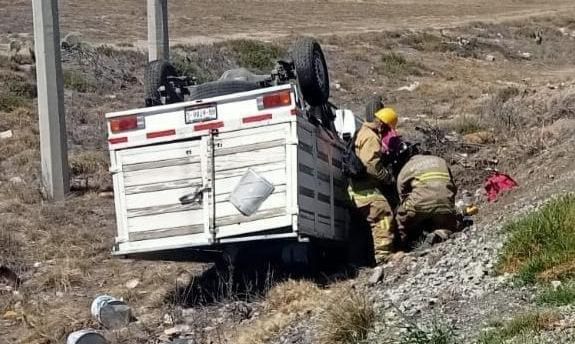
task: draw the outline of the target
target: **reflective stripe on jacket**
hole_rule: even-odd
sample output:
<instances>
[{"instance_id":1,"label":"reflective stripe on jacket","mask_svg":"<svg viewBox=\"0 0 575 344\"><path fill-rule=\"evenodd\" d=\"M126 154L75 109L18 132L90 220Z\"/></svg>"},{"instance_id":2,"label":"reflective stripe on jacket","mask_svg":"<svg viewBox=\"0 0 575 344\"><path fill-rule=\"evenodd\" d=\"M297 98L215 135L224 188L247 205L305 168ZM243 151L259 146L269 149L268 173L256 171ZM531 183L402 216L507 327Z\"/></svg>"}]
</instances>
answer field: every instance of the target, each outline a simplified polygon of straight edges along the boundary
<instances>
[{"instance_id":1,"label":"reflective stripe on jacket","mask_svg":"<svg viewBox=\"0 0 575 344\"><path fill-rule=\"evenodd\" d=\"M455 197L457 190L455 185L448 165L446 161L439 157L428 155L415 155L404 165L399 174L397 180L398 192L400 196L402 205L405 210L418 212L433 213L450 213L455 212Z\"/></svg>"}]
</instances>

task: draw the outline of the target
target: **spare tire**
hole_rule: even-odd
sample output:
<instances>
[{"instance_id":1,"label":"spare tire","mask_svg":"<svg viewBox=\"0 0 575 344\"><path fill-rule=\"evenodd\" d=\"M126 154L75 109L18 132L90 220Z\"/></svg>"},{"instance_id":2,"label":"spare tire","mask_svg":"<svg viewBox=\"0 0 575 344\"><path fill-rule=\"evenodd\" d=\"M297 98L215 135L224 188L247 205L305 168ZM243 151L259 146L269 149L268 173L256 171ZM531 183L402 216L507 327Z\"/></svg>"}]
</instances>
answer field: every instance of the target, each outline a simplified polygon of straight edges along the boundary
<instances>
[{"instance_id":1,"label":"spare tire","mask_svg":"<svg viewBox=\"0 0 575 344\"><path fill-rule=\"evenodd\" d=\"M164 85L167 95L166 103L170 104L183 101L183 96L177 93L168 81L168 77L173 76L177 76L178 74L175 68L168 61L157 60L149 63L146 67L144 81L145 100L146 106L153 106L162 105L160 92L157 90Z\"/></svg>"},{"instance_id":2,"label":"spare tire","mask_svg":"<svg viewBox=\"0 0 575 344\"><path fill-rule=\"evenodd\" d=\"M328 101L330 93L328 70L323 52L318 42L311 38L303 38L295 42L290 49L290 55L294 63L296 73L304 98L308 104L315 106L324 104Z\"/></svg>"},{"instance_id":3,"label":"spare tire","mask_svg":"<svg viewBox=\"0 0 575 344\"><path fill-rule=\"evenodd\" d=\"M365 109L364 120L368 122L373 122L375 117L375 113L384 107L384 103L383 98L381 95L375 95L370 98L367 103Z\"/></svg>"},{"instance_id":4,"label":"spare tire","mask_svg":"<svg viewBox=\"0 0 575 344\"><path fill-rule=\"evenodd\" d=\"M221 96L236 93L249 91L254 90L259 88L259 85L256 83L240 80L221 80L217 81L209 82L190 88L190 100L194 100Z\"/></svg>"}]
</instances>

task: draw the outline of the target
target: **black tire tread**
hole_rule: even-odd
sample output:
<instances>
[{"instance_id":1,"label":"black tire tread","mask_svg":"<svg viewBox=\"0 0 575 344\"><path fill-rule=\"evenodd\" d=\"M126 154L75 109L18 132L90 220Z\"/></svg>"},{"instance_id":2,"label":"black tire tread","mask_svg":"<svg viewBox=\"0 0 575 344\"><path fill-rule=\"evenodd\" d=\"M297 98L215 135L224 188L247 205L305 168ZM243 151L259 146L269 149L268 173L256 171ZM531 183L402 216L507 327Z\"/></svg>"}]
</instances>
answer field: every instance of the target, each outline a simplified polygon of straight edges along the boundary
<instances>
[{"instance_id":1,"label":"black tire tread","mask_svg":"<svg viewBox=\"0 0 575 344\"><path fill-rule=\"evenodd\" d=\"M151 106L161 105L160 95L157 89L164 84L167 87L169 96L174 101L178 96L169 87L167 80L168 76L176 76L177 72L173 66L169 62L161 60L157 60L149 63L145 68L144 89L146 102L149 101Z\"/></svg>"},{"instance_id":2,"label":"black tire tread","mask_svg":"<svg viewBox=\"0 0 575 344\"><path fill-rule=\"evenodd\" d=\"M325 66L325 57L318 42L312 38L306 37L296 41L292 46L290 50L290 55L293 60L299 83L306 101L313 106L324 104L329 99L329 79L327 67L325 68L326 84L327 85L326 89L322 89L317 85L313 71L313 64L314 54L318 49Z\"/></svg>"},{"instance_id":3,"label":"black tire tread","mask_svg":"<svg viewBox=\"0 0 575 344\"><path fill-rule=\"evenodd\" d=\"M254 90L259 88L258 84L252 82L239 80L223 80L217 81L209 82L199 85L190 89L190 100L194 100L201 99L210 98L227 95L235 93L244 92Z\"/></svg>"},{"instance_id":4,"label":"black tire tread","mask_svg":"<svg viewBox=\"0 0 575 344\"><path fill-rule=\"evenodd\" d=\"M373 121L375 117L375 113L382 108L383 104L383 99L381 95L375 95L370 98L366 104L365 109L364 119L369 122Z\"/></svg>"}]
</instances>

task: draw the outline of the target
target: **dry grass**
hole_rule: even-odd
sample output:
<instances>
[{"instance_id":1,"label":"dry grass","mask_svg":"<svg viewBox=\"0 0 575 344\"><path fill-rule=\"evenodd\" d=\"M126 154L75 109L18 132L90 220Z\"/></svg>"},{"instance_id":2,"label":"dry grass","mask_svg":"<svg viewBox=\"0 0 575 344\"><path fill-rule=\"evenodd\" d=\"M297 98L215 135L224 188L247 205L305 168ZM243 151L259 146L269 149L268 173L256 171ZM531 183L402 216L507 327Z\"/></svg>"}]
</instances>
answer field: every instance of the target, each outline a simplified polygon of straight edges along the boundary
<instances>
[{"instance_id":1,"label":"dry grass","mask_svg":"<svg viewBox=\"0 0 575 344\"><path fill-rule=\"evenodd\" d=\"M307 281L300 281L290 280L277 285L271 289L266 296L266 304L265 315L246 328L243 329L232 342L239 344L261 344L265 343L286 328L297 319L309 313L317 311L319 305L323 301L321 296L322 292L314 283Z\"/></svg>"},{"instance_id":2,"label":"dry grass","mask_svg":"<svg viewBox=\"0 0 575 344\"><path fill-rule=\"evenodd\" d=\"M457 117L450 122L448 126L451 130L463 135L474 133L485 130L484 122L479 118L475 116L469 115L463 115Z\"/></svg>"},{"instance_id":3,"label":"dry grass","mask_svg":"<svg viewBox=\"0 0 575 344\"><path fill-rule=\"evenodd\" d=\"M335 285L328 289L322 290L313 283L306 281L289 280L274 287L267 294L265 300L264 315L253 323L242 329L240 334L233 338L232 342L240 344L260 344L265 343L280 334L296 321L300 322L305 321L311 326L317 327L317 343L336 344L355 343L364 339L375 320L375 311L372 303L367 296L367 290L357 290L353 287L346 284Z\"/></svg>"},{"instance_id":4,"label":"dry grass","mask_svg":"<svg viewBox=\"0 0 575 344\"><path fill-rule=\"evenodd\" d=\"M368 298L368 290L357 290L354 288L343 288L336 291L328 300L327 305L320 317L318 328L321 343L339 344L356 343L365 339L375 320L376 315L372 301Z\"/></svg>"},{"instance_id":5,"label":"dry grass","mask_svg":"<svg viewBox=\"0 0 575 344\"><path fill-rule=\"evenodd\" d=\"M26 301L22 303L22 309L20 315L21 321L31 330L29 334L25 336L21 339L21 343L54 344L59 343L63 343L67 335L73 331L82 329L93 325L88 313L83 308L72 305L73 300L64 298L59 300L49 300L45 299L40 296L36 296L32 294L26 295Z\"/></svg>"}]
</instances>

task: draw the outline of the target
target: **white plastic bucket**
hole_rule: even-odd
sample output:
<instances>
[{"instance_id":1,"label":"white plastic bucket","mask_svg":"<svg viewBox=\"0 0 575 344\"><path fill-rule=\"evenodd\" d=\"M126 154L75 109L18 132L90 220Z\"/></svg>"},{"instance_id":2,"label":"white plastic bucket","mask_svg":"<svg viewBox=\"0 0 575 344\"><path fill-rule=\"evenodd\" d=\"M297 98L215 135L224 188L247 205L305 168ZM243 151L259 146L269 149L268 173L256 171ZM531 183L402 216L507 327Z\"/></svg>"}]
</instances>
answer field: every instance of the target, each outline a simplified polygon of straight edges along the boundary
<instances>
[{"instance_id":1,"label":"white plastic bucket","mask_svg":"<svg viewBox=\"0 0 575 344\"><path fill-rule=\"evenodd\" d=\"M242 176L242 177L230 195L230 201L243 215L250 216L256 212L264 201L273 193L274 189L273 184L250 169Z\"/></svg>"},{"instance_id":2,"label":"white plastic bucket","mask_svg":"<svg viewBox=\"0 0 575 344\"><path fill-rule=\"evenodd\" d=\"M87 329L83 330L77 331L70 334L67 339L66 344L108 344L107 340L100 334L96 331L91 329Z\"/></svg>"},{"instance_id":3,"label":"white plastic bucket","mask_svg":"<svg viewBox=\"0 0 575 344\"><path fill-rule=\"evenodd\" d=\"M109 295L100 295L93 300L91 307L91 313L94 318L95 319L106 328L111 329L123 328L129 324L131 317L131 310L124 302Z\"/></svg>"}]
</instances>

